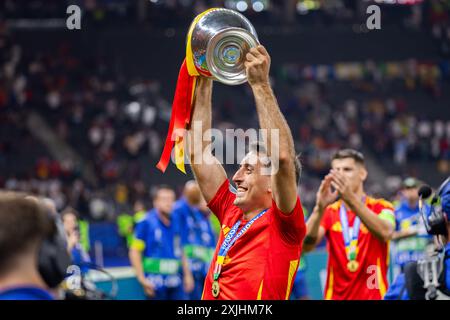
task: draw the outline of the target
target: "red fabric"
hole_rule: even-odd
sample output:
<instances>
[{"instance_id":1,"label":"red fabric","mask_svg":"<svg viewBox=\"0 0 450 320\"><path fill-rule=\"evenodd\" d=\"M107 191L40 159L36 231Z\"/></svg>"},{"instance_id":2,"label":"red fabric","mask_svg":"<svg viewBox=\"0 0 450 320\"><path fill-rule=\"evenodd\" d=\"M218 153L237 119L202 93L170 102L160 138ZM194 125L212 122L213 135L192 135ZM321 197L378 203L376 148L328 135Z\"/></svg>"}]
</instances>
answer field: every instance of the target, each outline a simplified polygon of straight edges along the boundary
<instances>
[{"instance_id":1,"label":"red fabric","mask_svg":"<svg viewBox=\"0 0 450 320\"><path fill-rule=\"evenodd\" d=\"M186 64L184 60L180 69L172 107L172 111L169 128L164 147L160 160L156 167L164 173L168 165L174 144L177 139L182 137L179 132L175 131L178 129L185 129L187 124L189 124L191 116L192 98L192 93L194 89L194 77L189 75Z\"/></svg>"},{"instance_id":2,"label":"red fabric","mask_svg":"<svg viewBox=\"0 0 450 320\"><path fill-rule=\"evenodd\" d=\"M381 241L369 232L362 222L361 225L358 240L358 251L356 260L360 263L357 272L350 272L347 268L348 259L345 253L345 248L339 214L340 206L341 202L339 201L327 207L322 220L321 225L326 231L328 257L327 272L327 280L324 295L327 299L327 292L332 291L331 300L377 300L382 299L382 283L377 286L372 286L376 277L375 269L379 260L379 265L381 272L381 277L386 289L388 285L386 274L388 267L388 243ZM381 199L375 199L368 197L366 201L366 206L377 215L384 209L392 210L393 208L389 202ZM356 216L352 211L348 211L347 214L350 228L352 227ZM333 275L333 280L329 279L331 270Z\"/></svg>"},{"instance_id":3,"label":"red fabric","mask_svg":"<svg viewBox=\"0 0 450 320\"><path fill-rule=\"evenodd\" d=\"M238 239L228 253L219 279L220 293L217 299L228 300L244 299L253 300L257 299L261 287L261 299L284 299L290 295L296 272L296 267L291 274L291 281L288 288L289 271L292 260L295 264L300 259L302 242L306 231L301 203L298 197L296 205L291 214L287 216L282 214L273 200L271 206L266 213L253 224L242 237ZM224 232L228 232L237 221L241 219L239 230L248 222L243 220L243 211L232 204L236 196L229 189L229 183L227 179L219 189L215 196L207 206L217 215L222 227L215 254L205 281L204 289L202 298L208 300L215 300L211 293L214 268L218 251L224 239Z\"/></svg>"}]
</instances>

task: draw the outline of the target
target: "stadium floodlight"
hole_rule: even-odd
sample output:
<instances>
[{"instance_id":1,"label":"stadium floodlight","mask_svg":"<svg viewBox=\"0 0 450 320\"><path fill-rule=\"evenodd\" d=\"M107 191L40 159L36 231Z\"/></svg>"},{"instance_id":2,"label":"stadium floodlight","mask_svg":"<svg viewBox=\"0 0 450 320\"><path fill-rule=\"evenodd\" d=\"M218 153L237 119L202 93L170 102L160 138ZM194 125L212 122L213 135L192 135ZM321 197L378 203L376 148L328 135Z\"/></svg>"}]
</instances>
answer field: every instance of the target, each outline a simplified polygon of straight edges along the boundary
<instances>
[{"instance_id":1,"label":"stadium floodlight","mask_svg":"<svg viewBox=\"0 0 450 320\"><path fill-rule=\"evenodd\" d=\"M248 9L248 5L246 1L240 1L238 2L237 2L236 6L237 10L243 12L247 10Z\"/></svg>"},{"instance_id":2,"label":"stadium floodlight","mask_svg":"<svg viewBox=\"0 0 450 320\"><path fill-rule=\"evenodd\" d=\"M252 7L255 12L260 12L264 10L264 3L260 1L255 1L254 3L253 1Z\"/></svg>"}]
</instances>

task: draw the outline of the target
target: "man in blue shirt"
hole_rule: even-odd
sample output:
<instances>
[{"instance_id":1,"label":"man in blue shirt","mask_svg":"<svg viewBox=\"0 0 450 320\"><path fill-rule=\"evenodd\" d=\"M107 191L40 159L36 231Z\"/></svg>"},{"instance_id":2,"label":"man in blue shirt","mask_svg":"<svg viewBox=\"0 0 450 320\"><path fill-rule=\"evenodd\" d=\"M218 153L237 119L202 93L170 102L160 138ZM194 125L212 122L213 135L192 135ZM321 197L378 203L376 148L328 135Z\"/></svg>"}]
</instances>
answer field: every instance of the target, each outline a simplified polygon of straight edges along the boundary
<instances>
[{"instance_id":1,"label":"man in blue shirt","mask_svg":"<svg viewBox=\"0 0 450 320\"><path fill-rule=\"evenodd\" d=\"M0 192L0 300L52 300L53 298L49 292L49 289L39 272L37 258L42 242L51 235L54 226L49 216L48 208L42 203L37 200L18 193L8 192Z\"/></svg>"},{"instance_id":2,"label":"man in blue shirt","mask_svg":"<svg viewBox=\"0 0 450 320\"><path fill-rule=\"evenodd\" d=\"M196 182L191 180L186 183L183 192L183 197L174 204L173 214L174 220L177 224L176 228L180 238L184 254L188 260L189 266L194 278L194 288L192 292L188 293L188 298L192 300L200 300L202 295L204 281L208 271L214 252L216 244L216 239L211 226L209 218L210 213L205 202L202 198L200 190Z\"/></svg>"},{"instance_id":3,"label":"man in blue shirt","mask_svg":"<svg viewBox=\"0 0 450 320\"><path fill-rule=\"evenodd\" d=\"M145 293L149 298L159 300L180 300L186 298L183 288L188 292L192 291L193 281L187 262L181 251L181 247L176 242L175 226L171 216L175 195L174 191L169 186L161 186L154 192L153 201L154 209L150 210L136 226L134 232L134 238L131 244L129 254L131 263L136 273L137 278L143 287Z\"/></svg>"},{"instance_id":4,"label":"man in blue shirt","mask_svg":"<svg viewBox=\"0 0 450 320\"><path fill-rule=\"evenodd\" d=\"M394 262L399 269L397 272L402 272L406 263L419 260L423 257L427 247L432 243L432 238L426 231L419 209L419 198L418 194L419 182L416 178L409 177L403 181L403 187L401 191L402 200L395 210L396 224L396 230L393 235L394 245Z\"/></svg>"},{"instance_id":5,"label":"man in blue shirt","mask_svg":"<svg viewBox=\"0 0 450 320\"><path fill-rule=\"evenodd\" d=\"M440 289L447 295L447 299L450 299L450 180L450 176L443 185L440 194L440 205L446 218L447 232L446 239L444 239L445 246L444 250L443 273L443 277L440 278ZM423 281L415 275L412 278L412 273L407 272L405 273L401 273L390 287L384 298L386 300L394 300L398 299L403 300L408 300L412 297L416 299L423 294ZM408 291L408 287L417 289L418 293ZM405 269L409 269L407 265ZM417 269L414 264L414 269ZM428 209L424 212L428 212Z\"/></svg>"}]
</instances>

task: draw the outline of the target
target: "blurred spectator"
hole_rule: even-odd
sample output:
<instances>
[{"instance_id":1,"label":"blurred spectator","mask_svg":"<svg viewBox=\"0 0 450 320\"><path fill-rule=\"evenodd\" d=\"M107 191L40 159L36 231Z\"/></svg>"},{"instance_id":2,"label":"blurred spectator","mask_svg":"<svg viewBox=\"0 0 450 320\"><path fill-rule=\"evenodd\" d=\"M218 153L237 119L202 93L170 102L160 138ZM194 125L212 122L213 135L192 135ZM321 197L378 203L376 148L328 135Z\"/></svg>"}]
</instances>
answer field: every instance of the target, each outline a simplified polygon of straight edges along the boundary
<instances>
[{"instance_id":1,"label":"blurred spectator","mask_svg":"<svg viewBox=\"0 0 450 320\"><path fill-rule=\"evenodd\" d=\"M86 249L84 249L88 246L85 242L84 248L80 238L80 225L78 219L78 213L72 208L66 208L61 214L65 232L67 237L67 248L71 256L72 260L72 264L77 265L80 269L82 274L86 274L89 269L89 265L91 261Z\"/></svg>"},{"instance_id":2,"label":"blurred spectator","mask_svg":"<svg viewBox=\"0 0 450 320\"><path fill-rule=\"evenodd\" d=\"M34 199L26 198L24 194L20 194L11 192L0 192L0 300L53 300L52 296L49 292L50 289L42 277L38 270L38 258L42 243L46 239L54 232L55 225L49 217L47 208Z\"/></svg>"}]
</instances>

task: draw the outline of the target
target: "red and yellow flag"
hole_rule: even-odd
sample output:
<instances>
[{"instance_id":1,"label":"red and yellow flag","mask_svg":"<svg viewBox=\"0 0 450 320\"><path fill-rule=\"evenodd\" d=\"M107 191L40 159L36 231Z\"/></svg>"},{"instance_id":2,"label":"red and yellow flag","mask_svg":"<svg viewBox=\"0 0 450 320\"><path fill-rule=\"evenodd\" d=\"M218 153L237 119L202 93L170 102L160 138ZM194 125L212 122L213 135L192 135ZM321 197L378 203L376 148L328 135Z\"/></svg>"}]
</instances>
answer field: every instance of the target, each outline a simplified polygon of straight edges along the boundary
<instances>
[{"instance_id":1,"label":"red and yellow flag","mask_svg":"<svg viewBox=\"0 0 450 320\"><path fill-rule=\"evenodd\" d=\"M169 163L172 150L175 144L175 160L176 166L181 172L185 173L183 130L187 128L190 123L191 119L192 104L194 96L196 81L196 77L201 75L210 76L210 74L202 70L198 70L194 63L191 45L191 37L194 28L200 19L207 13L216 8L212 8L205 11L197 16L192 23L188 32L186 50L186 56L181 66L179 73L172 106L172 111L169 128L164 147L161 157L156 167L164 173Z\"/></svg>"}]
</instances>

